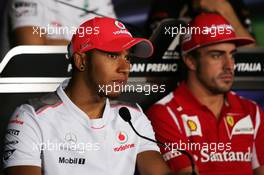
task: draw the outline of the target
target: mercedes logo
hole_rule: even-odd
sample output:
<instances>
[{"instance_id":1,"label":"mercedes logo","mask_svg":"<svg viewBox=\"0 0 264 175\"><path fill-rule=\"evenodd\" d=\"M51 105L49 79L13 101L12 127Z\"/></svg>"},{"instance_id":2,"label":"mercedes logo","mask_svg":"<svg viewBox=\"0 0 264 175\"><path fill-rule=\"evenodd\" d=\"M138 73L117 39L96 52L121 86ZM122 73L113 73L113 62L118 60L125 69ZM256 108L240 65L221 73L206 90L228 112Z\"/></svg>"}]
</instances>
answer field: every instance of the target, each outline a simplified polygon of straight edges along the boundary
<instances>
[{"instance_id":1,"label":"mercedes logo","mask_svg":"<svg viewBox=\"0 0 264 175\"><path fill-rule=\"evenodd\" d=\"M70 143L77 143L77 138L75 134L71 133L67 133L65 136L65 140Z\"/></svg>"}]
</instances>

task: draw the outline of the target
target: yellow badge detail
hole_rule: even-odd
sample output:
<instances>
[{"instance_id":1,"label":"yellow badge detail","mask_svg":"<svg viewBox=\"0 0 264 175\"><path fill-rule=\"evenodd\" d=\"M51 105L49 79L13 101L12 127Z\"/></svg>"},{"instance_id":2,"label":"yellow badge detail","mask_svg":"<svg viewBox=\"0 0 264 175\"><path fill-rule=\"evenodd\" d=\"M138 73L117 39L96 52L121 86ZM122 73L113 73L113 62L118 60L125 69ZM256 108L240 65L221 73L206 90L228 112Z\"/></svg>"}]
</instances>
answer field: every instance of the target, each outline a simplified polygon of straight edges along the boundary
<instances>
[{"instance_id":1,"label":"yellow badge detail","mask_svg":"<svg viewBox=\"0 0 264 175\"><path fill-rule=\"evenodd\" d=\"M233 127L234 125L234 120L233 116L227 116L226 119L229 126Z\"/></svg>"},{"instance_id":2,"label":"yellow badge detail","mask_svg":"<svg viewBox=\"0 0 264 175\"><path fill-rule=\"evenodd\" d=\"M192 120L188 120L187 122L188 126L192 132L197 130L197 126L195 122Z\"/></svg>"}]
</instances>

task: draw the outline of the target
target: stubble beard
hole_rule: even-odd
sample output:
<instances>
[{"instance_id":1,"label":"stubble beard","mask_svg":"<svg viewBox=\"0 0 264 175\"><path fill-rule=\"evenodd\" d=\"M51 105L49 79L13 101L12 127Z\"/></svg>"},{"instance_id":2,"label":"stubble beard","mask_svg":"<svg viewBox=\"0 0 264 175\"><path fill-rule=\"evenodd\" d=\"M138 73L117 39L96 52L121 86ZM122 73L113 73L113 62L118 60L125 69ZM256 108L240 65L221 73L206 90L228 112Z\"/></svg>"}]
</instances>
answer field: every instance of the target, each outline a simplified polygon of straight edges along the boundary
<instances>
[{"instance_id":1,"label":"stubble beard","mask_svg":"<svg viewBox=\"0 0 264 175\"><path fill-rule=\"evenodd\" d=\"M221 74L217 75L216 77L212 77L212 78L206 80L206 79L202 77L205 77L201 75L203 74L201 71L201 66L198 66L196 74L199 81L205 88L213 94L217 95L226 93L230 91L232 87L233 83L233 79L232 81L227 81L222 83L227 84L225 85L221 85L221 82L218 82L218 80L221 81L220 78ZM231 85L228 85L229 84Z\"/></svg>"}]
</instances>

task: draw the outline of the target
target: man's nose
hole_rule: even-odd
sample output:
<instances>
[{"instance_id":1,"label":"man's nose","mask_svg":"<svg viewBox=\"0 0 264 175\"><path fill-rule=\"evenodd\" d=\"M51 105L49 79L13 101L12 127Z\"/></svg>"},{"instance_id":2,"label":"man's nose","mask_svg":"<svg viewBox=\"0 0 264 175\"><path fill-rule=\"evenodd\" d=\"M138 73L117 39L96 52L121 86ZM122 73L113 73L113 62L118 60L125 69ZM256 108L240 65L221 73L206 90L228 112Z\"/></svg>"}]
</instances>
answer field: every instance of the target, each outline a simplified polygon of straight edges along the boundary
<instances>
[{"instance_id":1,"label":"man's nose","mask_svg":"<svg viewBox=\"0 0 264 175\"><path fill-rule=\"evenodd\" d=\"M234 70L234 66L235 66L233 55L227 55L225 59L224 67L225 69Z\"/></svg>"},{"instance_id":2,"label":"man's nose","mask_svg":"<svg viewBox=\"0 0 264 175\"><path fill-rule=\"evenodd\" d=\"M130 67L131 65L129 61L122 57L120 57L118 61L118 72L120 73L129 74L130 70Z\"/></svg>"}]
</instances>

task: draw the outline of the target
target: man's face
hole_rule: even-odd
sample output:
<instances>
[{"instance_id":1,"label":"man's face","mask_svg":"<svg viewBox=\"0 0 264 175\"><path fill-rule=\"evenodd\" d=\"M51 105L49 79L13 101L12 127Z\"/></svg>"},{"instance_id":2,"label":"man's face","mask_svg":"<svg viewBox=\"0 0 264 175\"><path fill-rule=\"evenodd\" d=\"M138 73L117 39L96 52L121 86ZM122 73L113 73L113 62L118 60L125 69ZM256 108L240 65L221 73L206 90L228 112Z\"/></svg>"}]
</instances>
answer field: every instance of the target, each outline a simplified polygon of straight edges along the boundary
<instances>
[{"instance_id":1,"label":"man's face","mask_svg":"<svg viewBox=\"0 0 264 175\"><path fill-rule=\"evenodd\" d=\"M99 96L103 96L111 98L117 97L122 91L122 86L126 84L128 77L130 68L129 55L128 51L124 51L115 53L106 52L97 50L93 50L91 58L87 59L91 59L90 64L90 66L88 63L87 74L89 86L94 86L94 88Z\"/></svg>"},{"instance_id":2,"label":"man's face","mask_svg":"<svg viewBox=\"0 0 264 175\"><path fill-rule=\"evenodd\" d=\"M234 75L234 60L233 55L236 50L236 48L234 44L228 43L219 43L221 44L216 44L198 49L199 54L200 52L200 57L197 61L196 76L201 85L207 89L209 91L214 94L221 94L226 92L230 90L233 83Z\"/></svg>"}]
</instances>

